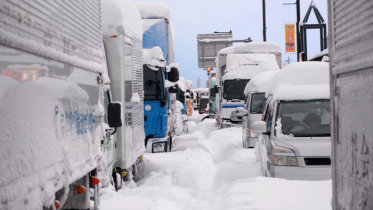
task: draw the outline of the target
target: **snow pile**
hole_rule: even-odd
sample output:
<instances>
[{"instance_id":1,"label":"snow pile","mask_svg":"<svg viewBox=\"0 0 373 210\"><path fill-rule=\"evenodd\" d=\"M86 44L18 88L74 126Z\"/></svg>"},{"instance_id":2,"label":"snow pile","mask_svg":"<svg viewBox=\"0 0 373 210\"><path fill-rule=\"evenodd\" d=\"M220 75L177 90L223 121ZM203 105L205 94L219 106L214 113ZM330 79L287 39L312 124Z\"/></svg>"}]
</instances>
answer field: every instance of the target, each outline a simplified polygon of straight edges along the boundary
<instances>
[{"instance_id":1,"label":"snow pile","mask_svg":"<svg viewBox=\"0 0 373 210\"><path fill-rule=\"evenodd\" d=\"M275 43L269 42L249 42L251 43L246 43L238 45L236 45L220 50L218 54L236 54L255 53L267 53L282 54L282 50L280 46Z\"/></svg>"},{"instance_id":2,"label":"snow pile","mask_svg":"<svg viewBox=\"0 0 373 210\"><path fill-rule=\"evenodd\" d=\"M176 100L176 108L182 110L184 109L184 106L180 101Z\"/></svg>"},{"instance_id":3,"label":"snow pile","mask_svg":"<svg viewBox=\"0 0 373 210\"><path fill-rule=\"evenodd\" d=\"M279 70L275 56L276 55L270 54L231 54L227 56L227 68L223 77L223 80L240 78L241 79L251 79L256 75L261 72L275 70Z\"/></svg>"},{"instance_id":4,"label":"snow pile","mask_svg":"<svg viewBox=\"0 0 373 210\"><path fill-rule=\"evenodd\" d=\"M166 61L163 55L162 51L160 47L154 47L151 49L143 49L143 64L148 66L150 69L156 71L160 69L157 67L166 67Z\"/></svg>"},{"instance_id":5,"label":"snow pile","mask_svg":"<svg viewBox=\"0 0 373 210\"><path fill-rule=\"evenodd\" d=\"M168 8L165 4L153 2L135 2L135 4L137 7L140 13L142 19L170 19L170 13Z\"/></svg>"},{"instance_id":6,"label":"snow pile","mask_svg":"<svg viewBox=\"0 0 373 210\"><path fill-rule=\"evenodd\" d=\"M126 34L126 35L135 37L140 40L142 40L143 30L141 18L139 11L134 3L130 0L103 0L101 4L102 18L102 31L104 32L104 36L109 36L116 35L121 32L117 31L119 27L124 27L122 33Z\"/></svg>"},{"instance_id":7,"label":"snow pile","mask_svg":"<svg viewBox=\"0 0 373 210\"><path fill-rule=\"evenodd\" d=\"M233 156L232 155L238 148L242 148L242 128L238 128L234 127L233 128L229 128L213 131L210 134L210 139L214 139L216 143L213 148L211 154L214 160L215 161L220 162L228 159Z\"/></svg>"},{"instance_id":8,"label":"snow pile","mask_svg":"<svg viewBox=\"0 0 373 210\"><path fill-rule=\"evenodd\" d=\"M171 70L171 68L175 68L179 70L179 64L177 63L172 63L168 65L166 69L166 72L170 72Z\"/></svg>"},{"instance_id":9,"label":"snow pile","mask_svg":"<svg viewBox=\"0 0 373 210\"><path fill-rule=\"evenodd\" d=\"M274 70L272 71L268 71L262 72L254 76L245 87L244 94L246 95L250 92L264 92L268 91L268 88L269 82L274 75L278 72L278 70Z\"/></svg>"}]
</instances>

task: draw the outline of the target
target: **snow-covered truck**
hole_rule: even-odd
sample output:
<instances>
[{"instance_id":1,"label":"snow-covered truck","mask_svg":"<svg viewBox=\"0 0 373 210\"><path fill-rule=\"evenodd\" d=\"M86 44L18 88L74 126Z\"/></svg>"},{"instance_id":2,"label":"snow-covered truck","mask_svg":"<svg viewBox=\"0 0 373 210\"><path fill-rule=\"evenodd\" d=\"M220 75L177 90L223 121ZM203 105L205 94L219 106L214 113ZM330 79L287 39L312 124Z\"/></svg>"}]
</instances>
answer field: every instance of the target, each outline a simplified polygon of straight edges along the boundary
<instances>
[{"instance_id":1,"label":"snow-covered truck","mask_svg":"<svg viewBox=\"0 0 373 210\"><path fill-rule=\"evenodd\" d=\"M175 134L175 127L173 126L176 119L171 119L174 115L170 114L175 106L170 106L176 102L171 100L175 100L175 95L171 96L166 86L166 81L175 82L179 79L177 66L174 62L174 45L173 28L170 22L170 14L166 5L160 3L148 2L135 2L138 8L143 22L143 46L144 50L153 50L154 58L144 59L143 65L144 73L144 89L145 93L144 100L145 140L145 145L148 152L166 152L170 151L173 138ZM159 48L162 54L155 53ZM160 65L152 65L153 61Z\"/></svg>"},{"instance_id":2,"label":"snow-covered truck","mask_svg":"<svg viewBox=\"0 0 373 210\"><path fill-rule=\"evenodd\" d=\"M332 122L331 128L332 132L333 201L333 209L337 210L346 209L373 209L373 160L373 132L372 128L373 122L373 113L372 108L373 94L373 35L372 37L373 10L367 8L372 8L373 1L358 2L351 0L328 0L329 16L329 27L328 43L330 63Z\"/></svg>"},{"instance_id":3,"label":"snow-covered truck","mask_svg":"<svg viewBox=\"0 0 373 210\"><path fill-rule=\"evenodd\" d=\"M121 105L120 109L122 121L122 126L119 128L115 128L116 132L111 128L106 128L107 136L102 145L103 151L105 155L107 167L101 172L107 176L106 183L113 182L116 189L120 188L122 181L139 180L138 167L142 161L142 156L145 152L144 138L145 139L143 115L144 115L143 73L142 60L143 60L142 43L142 21L138 10L134 3L130 0L106 0L102 2L102 23L103 43L105 48L108 73L110 79L105 81L105 105L115 102Z\"/></svg>"},{"instance_id":4,"label":"snow-covered truck","mask_svg":"<svg viewBox=\"0 0 373 210\"><path fill-rule=\"evenodd\" d=\"M0 1L0 142L1 146L0 157L0 209L90 209L90 188L93 188L94 209L98 209L99 201L97 172L102 156L100 145L104 135L102 121L104 114L103 89L104 65L101 30L100 0L90 1Z\"/></svg>"},{"instance_id":5,"label":"snow-covered truck","mask_svg":"<svg viewBox=\"0 0 373 210\"><path fill-rule=\"evenodd\" d=\"M220 50L216 59L216 119L221 127L229 126L233 126L232 123L242 123L242 116L235 116L231 117L231 114L236 112L236 108L240 107L244 107L244 89L251 78L260 72L279 69L282 65L282 51L281 47L274 43L268 42L251 42L230 47Z\"/></svg>"}]
</instances>

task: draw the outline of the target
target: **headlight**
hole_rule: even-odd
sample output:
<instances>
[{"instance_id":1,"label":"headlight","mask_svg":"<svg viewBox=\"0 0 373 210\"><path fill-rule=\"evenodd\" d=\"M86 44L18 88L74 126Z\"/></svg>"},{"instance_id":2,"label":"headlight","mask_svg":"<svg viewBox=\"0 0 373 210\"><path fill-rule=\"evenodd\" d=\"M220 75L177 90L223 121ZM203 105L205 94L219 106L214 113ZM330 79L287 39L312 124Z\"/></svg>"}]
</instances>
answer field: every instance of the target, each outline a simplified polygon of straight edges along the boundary
<instances>
[{"instance_id":1,"label":"headlight","mask_svg":"<svg viewBox=\"0 0 373 210\"><path fill-rule=\"evenodd\" d=\"M280 166L298 166L297 160L295 155L294 151L290 149L285 147L273 146L272 145L272 150L270 156L270 161L273 165Z\"/></svg>"},{"instance_id":2,"label":"headlight","mask_svg":"<svg viewBox=\"0 0 373 210\"><path fill-rule=\"evenodd\" d=\"M164 142L159 143L159 142L157 143L153 143L153 153L164 152L166 152L166 143Z\"/></svg>"}]
</instances>

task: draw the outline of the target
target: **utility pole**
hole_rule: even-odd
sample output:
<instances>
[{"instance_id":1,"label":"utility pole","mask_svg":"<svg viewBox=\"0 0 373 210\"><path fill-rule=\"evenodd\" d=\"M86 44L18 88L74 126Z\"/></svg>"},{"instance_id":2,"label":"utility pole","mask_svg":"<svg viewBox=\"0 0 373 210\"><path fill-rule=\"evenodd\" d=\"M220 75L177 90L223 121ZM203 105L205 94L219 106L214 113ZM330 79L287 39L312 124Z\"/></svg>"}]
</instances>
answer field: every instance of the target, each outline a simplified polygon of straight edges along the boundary
<instances>
[{"instance_id":1,"label":"utility pole","mask_svg":"<svg viewBox=\"0 0 373 210\"><path fill-rule=\"evenodd\" d=\"M263 0L263 41L265 42L267 41L266 32L266 11L265 4L265 0Z\"/></svg>"},{"instance_id":2,"label":"utility pole","mask_svg":"<svg viewBox=\"0 0 373 210\"><path fill-rule=\"evenodd\" d=\"M296 0L297 14L296 32L297 40L297 60L299 63L299 57L300 57L299 55L301 52L300 35L300 29L299 31L300 27L299 25L300 21L300 0Z\"/></svg>"},{"instance_id":3,"label":"utility pole","mask_svg":"<svg viewBox=\"0 0 373 210\"><path fill-rule=\"evenodd\" d=\"M200 88L200 78L198 76L197 83L197 88Z\"/></svg>"}]
</instances>

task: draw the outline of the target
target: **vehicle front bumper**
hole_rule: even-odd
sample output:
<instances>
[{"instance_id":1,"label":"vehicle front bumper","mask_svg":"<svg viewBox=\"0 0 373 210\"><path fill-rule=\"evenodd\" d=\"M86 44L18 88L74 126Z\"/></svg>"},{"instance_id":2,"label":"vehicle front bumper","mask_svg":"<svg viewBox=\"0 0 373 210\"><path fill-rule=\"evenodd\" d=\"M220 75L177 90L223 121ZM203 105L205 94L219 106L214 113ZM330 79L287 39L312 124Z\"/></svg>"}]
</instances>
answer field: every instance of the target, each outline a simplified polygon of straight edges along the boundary
<instances>
[{"instance_id":1,"label":"vehicle front bumper","mask_svg":"<svg viewBox=\"0 0 373 210\"><path fill-rule=\"evenodd\" d=\"M148 139L147 145L146 148L146 152L149 153L158 153L161 151L155 151L155 145L158 144L163 144L164 146L165 147L163 152L169 152L170 139L167 135L166 137L160 138L152 138Z\"/></svg>"},{"instance_id":2,"label":"vehicle front bumper","mask_svg":"<svg viewBox=\"0 0 373 210\"><path fill-rule=\"evenodd\" d=\"M270 173L268 176L292 180L310 180L314 181L323 180L328 180L332 178L332 173L331 166L302 166L298 167L294 166L295 167L289 166L275 166L267 162L267 168Z\"/></svg>"}]
</instances>

